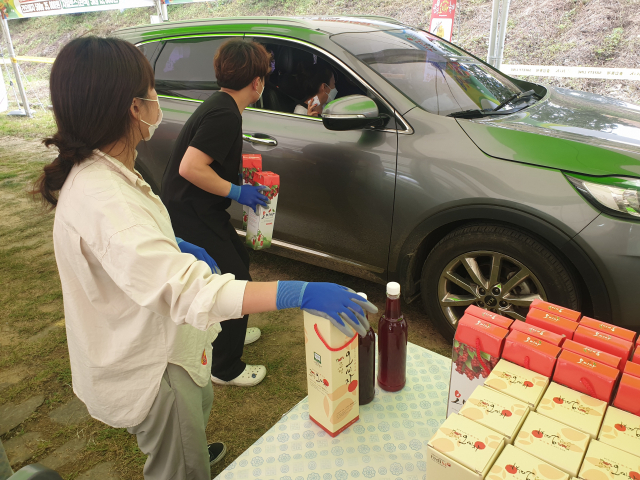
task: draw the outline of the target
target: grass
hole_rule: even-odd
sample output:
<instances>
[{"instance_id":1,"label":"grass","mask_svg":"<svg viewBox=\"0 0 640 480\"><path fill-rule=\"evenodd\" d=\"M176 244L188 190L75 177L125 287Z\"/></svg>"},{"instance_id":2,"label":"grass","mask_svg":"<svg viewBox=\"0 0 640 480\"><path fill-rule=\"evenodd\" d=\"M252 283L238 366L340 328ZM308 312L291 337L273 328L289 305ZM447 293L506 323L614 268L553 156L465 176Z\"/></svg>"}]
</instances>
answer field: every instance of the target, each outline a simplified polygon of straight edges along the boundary
<instances>
[{"instance_id":1,"label":"grass","mask_svg":"<svg viewBox=\"0 0 640 480\"><path fill-rule=\"evenodd\" d=\"M624 31L623 27L613 28L612 32L605 37L600 47L595 50L596 57L601 60L605 60L615 55L617 49L623 38Z\"/></svg>"}]
</instances>

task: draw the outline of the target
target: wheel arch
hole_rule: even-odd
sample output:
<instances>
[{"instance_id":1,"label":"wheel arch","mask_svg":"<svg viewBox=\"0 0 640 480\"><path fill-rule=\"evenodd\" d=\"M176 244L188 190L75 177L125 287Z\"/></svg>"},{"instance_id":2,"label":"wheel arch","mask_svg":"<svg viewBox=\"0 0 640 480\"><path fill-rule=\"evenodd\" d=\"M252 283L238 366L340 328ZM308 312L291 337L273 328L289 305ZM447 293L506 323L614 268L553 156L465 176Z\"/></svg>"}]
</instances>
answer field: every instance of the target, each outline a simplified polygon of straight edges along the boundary
<instances>
[{"instance_id":1,"label":"wheel arch","mask_svg":"<svg viewBox=\"0 0 640 480\"><path fill-rule=\"evenodd\" d=\"M407 302L412 302L420 296L420 279L422 268L428 255L435 245L450 232L464 225L475 223L495 223L518 228L552 248L571 269L581 291L584 312L604 321L612 321L612 307L607 287L595 264L583 250L573 241L571 237L547 221L536 216L513 208L491 205L472 205L474 206L457 207L438 213L426 219L414 229L402 246L396 270L399 281L403 288L403 295Z\"/></svg>"}]
</instances>

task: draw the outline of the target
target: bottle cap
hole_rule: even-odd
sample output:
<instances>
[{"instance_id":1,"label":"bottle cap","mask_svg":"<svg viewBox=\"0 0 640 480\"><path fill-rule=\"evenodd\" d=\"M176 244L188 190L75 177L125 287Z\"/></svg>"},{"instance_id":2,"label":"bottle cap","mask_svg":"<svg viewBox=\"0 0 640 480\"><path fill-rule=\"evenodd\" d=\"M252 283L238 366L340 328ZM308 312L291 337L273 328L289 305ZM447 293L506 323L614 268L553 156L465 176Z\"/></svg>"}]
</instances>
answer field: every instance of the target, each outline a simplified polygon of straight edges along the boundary
<instances>
[{"instance_id":1,"label":"bottle cap","mask_svg":"<svg viewBox=\"0 0 640 480\"><path fill-rule=\"evenodd\" d=\"M368 300L368 298L366 294L362 292L357 292L357 296L358 295L362 297L367 300Z\"/></svg>"},{"instance_id":2,"label":"bottle cap","mask_svg":"<svg viewBox=\"0 0 640 480\"><path fill-rule=\"evenodd\" d=\"M396 282L388 282L386 291L387 295L391 295L396 296L400 294L400 284Z\"/></svg>"}]
</instances>

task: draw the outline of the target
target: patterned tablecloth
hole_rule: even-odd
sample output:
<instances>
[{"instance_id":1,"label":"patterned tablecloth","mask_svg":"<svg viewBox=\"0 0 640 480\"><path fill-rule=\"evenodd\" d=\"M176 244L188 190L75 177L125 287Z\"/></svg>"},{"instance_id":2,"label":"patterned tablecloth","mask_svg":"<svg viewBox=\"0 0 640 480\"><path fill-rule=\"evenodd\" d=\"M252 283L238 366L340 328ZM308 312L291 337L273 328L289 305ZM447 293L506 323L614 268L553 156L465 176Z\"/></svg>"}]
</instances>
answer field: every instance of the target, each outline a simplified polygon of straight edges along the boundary
<instances>
[{"instance_id":1,"label":"patterned tablecloth","mask_svg":"<svg viewBox=\"0 0 640 480\"><path fill-rule=\"evenodd\" d=\"M407 364L407 384L403 390L393 393L386 392L376 387L374 401L360 408L360 420L333 439L309 419L307 397L288 412L268 431L223 471L215 480L338 480L375 478L381 480L421 480L426 478L426 443L445 420L448 395L448 386L451 364L449 359L409 342Z\"/></svg>"}]
</instances>

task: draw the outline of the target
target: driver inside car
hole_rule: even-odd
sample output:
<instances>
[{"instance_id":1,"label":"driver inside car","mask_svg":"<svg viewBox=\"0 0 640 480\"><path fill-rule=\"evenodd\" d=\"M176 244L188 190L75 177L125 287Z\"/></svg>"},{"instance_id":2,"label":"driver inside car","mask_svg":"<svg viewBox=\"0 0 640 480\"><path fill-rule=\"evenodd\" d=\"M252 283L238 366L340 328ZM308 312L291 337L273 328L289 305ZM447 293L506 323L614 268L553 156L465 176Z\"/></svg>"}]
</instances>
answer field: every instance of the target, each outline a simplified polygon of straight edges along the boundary
<instances>
[{"instance_id":1,"label":"driver inside car","mask_svg":"<svg viewBox=\"0 0 640 480\"><path fill-rule=\"evenodd\" d=\"M305 99L304 103L297 105L294 110L295 114L319 117L323 110L325 105L335 99L337 92L335 84L335 75L331 68L325 63L318 62L318 63L301 68L298 76L299 88L301 93L300 98Z\"/></svg>"}]
</instances>

